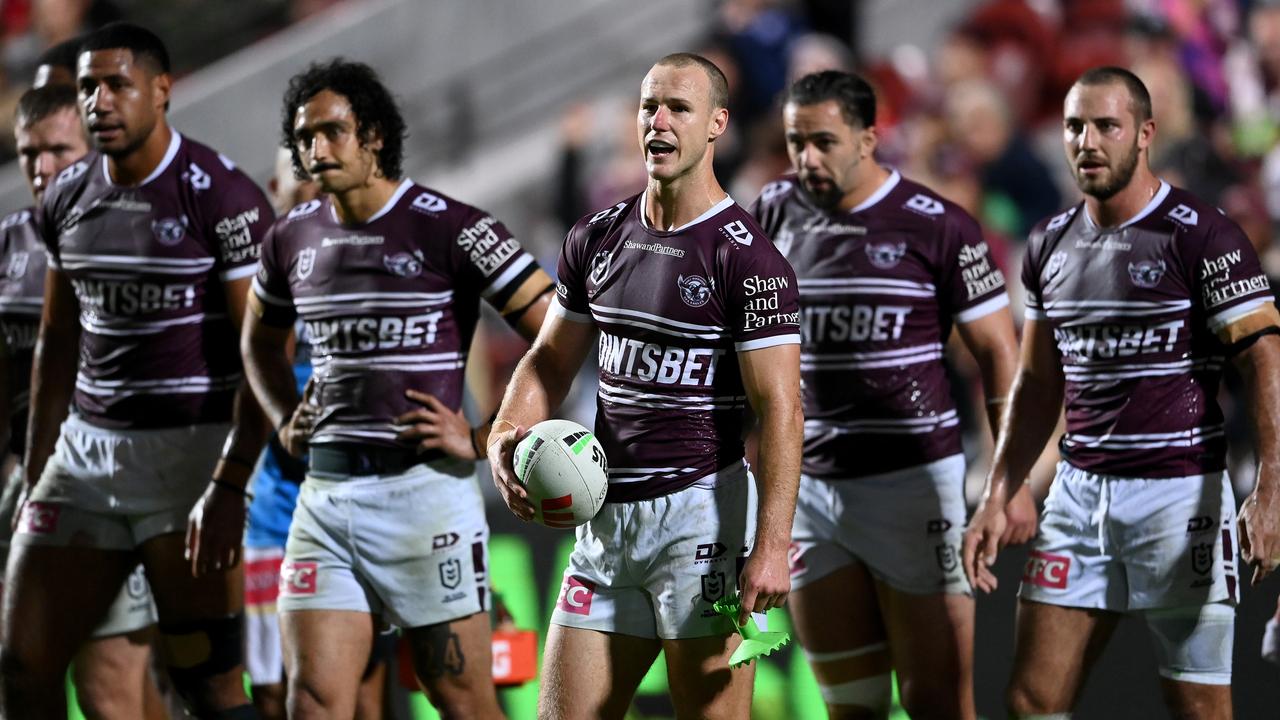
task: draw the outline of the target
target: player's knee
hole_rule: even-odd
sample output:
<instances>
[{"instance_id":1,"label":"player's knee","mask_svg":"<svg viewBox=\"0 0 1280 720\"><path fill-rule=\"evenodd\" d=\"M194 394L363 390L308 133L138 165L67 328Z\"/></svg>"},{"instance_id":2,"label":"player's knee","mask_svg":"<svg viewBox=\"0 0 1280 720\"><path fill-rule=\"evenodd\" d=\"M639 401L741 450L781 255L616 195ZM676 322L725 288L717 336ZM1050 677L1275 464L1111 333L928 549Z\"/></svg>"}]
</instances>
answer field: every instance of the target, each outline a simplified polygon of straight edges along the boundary
<instances>
[{"instance_id":1,"label":"player's knee","mask_svg":"<svg viewBox=\"0 0 1280 720\"><path fill-rule=\"evenodd\" d=\"M832 718L879 718L887 716L890 707L892 694L892 678L887 645L882 642L851 650L834 652L805 652L817 679L821 696L828 707Z\"/></svg>"},{"instance_id":2,"label":"player's knee","mask_svg":"<svg viewBox=\"0 0 1280 720\"><path fill-rule=\"evenodd\" d=\"M243 647L243 615L237 615L175 623L162 623L160 628L167 668L175 689L190 712L199 717L224 717L224 712L252 712L248 717L257 717L244 695L242 679L236 671L241 666Z\"/></svg>"},{"instance_id":3,"label":"player's knee","mask_svg":"<svg viewBox=\"0 0 1280 720\"><path fill-rule=\"evenodd\" d=\"M1009 688L1006 695L1006 699L1010 715L1017 720L1070 720L1070 713L1053 705L1056 699L1039 692L1035 689L1015 681Z\"/></svg>"},{"instance_id":4,"label":"player's knee","mask_svg":"<svg viewBox=\"0 0 1280 720\"><path fill-rule=\"evenodd\" d=\"M488 689L478 683L469 681L464 675L448 678L435 678L428 682L423 682L424 692L431 703L443 718L456 718L475 717L481 714L480 709L486 706L484 694Z\"/></svg>"},{"instance_id":5,"label":"player's knee","mask_svg":"<svg viewBox=\"0 0 1280 720\"><path fill-rule=\"evenodd\" d=\"M899 678L899 701L907 715L912 718L929 719L962 717L964 706L961 689L955 675L938 674L926 677Z\"/></svg>"}]
</instances>

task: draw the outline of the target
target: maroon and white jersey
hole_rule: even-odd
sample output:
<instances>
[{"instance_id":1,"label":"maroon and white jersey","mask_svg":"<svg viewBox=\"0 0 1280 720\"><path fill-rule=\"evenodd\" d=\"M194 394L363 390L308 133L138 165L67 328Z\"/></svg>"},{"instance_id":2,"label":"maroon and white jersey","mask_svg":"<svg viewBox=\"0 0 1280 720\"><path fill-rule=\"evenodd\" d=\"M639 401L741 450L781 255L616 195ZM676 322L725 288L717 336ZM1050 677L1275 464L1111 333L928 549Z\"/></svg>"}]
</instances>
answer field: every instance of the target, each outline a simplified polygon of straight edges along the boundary
<instances>
[{"instance_id":1,"label":"maroon and white jersey","mask_svg":"<svg viewBox=\"0 0 1280 720\"><path fill-rule=\"evenodd\" d=\"M35 223L34 208L27 208L0 219L0 329L9 352L12 423L11 448L21 447L25 440L25 422L28 409L29 390L32 361L41 317L46 266L46 253Z\"/></svg>"},{"instance_id":2,"label":"maroon and white jersey","mask_svg":"<svg viewBox=\"0 0 1280 720\"><path fill-rule=\"evenodd\" d=\"M991 259L979 225L965 211L894 171L878 190L851 211L827 211L813 204L793 176L765 186L752 211L794 268L799 279L804 344L801 362L805 419L804 473L830 481L883 473L924 464L962 452L958 417L942 358L953 323L973 321L1009 305L1003 275Z\"/></svg>"},{"instance_id":3,"label":"maroon and white jersey","mask_svg":"<svg viewBox=\"0 0 1280 720\"><path fill-rule=\"evenodd\" d=\"M741 468L747 403L736 353L800 342L795 273L749 214L728 197L688 224L670 231L653 230L643 218L643 193L579 221L567 236L559 262L556 312L572 321L593 322L599 330L599 385L596 432L610 462L607 502L626 502L666 495L702 481L712 483L717 472Z\"/></svg>"},{"instance_id":4,"label":"maroon and white jersey","mask_svg":"<svg viewBox=\"0 0 1280 720\"><path fill-rule=\"evenodd\" d=\"M1216 400L1226 349L1215 333L1234 320L1273 301L1269 283L1246 236L1231 220L1186 192L1163 183L1152 201L1136 216L1117 228L1098 229L1082 204L1040 223L1031 234L1023 269L1028 318L1051 325L1065 375L1067 430L1061 442L1062 455L1074 466L1092 472L1142 478L1178 477L1221 471L1225 465L1224 420Z\"/></svg>"},{"instance_id":5,"label":"maroon and white jersey","mask_svg":"<svg viewBox=\"0 0 1280 720\"><path fill-rule=\"evenodd\" d=\"M365 223L351 227L340 223L328 195L295 207L270 230L263 245L262 263L252 288L268 311L263 320L287 328L300 315L309 334L317 403L323 410L311 443L349 442L397 447L395 418L419 406L404 396L408 388L431 394L455 411L462 403L466 357L479 316L481 297L499 309L537 268L536 262L492 215L405 179L385 206Z\"/></svg>"},{"instance_id":6,"label":"maroon and white jersey","mask_svg":"<svg viewBox=\"0 0 1280 720\"><path fill-rule=\"evenodd\" d=\"M274 216L262 191L226 157L173 131L170 147L156 169L138 186L118 186L110 180L106 157L94 151L59 174L43 200L40 223L51 266L65 274L75 289L80 309L80 359L73 404L76 411L90 424L115 428L165 428L230 420L233 395L242 378L238 336L228 315L223 282L250 277L256 268L260 239Z\"/></svg>"}]
</instances>

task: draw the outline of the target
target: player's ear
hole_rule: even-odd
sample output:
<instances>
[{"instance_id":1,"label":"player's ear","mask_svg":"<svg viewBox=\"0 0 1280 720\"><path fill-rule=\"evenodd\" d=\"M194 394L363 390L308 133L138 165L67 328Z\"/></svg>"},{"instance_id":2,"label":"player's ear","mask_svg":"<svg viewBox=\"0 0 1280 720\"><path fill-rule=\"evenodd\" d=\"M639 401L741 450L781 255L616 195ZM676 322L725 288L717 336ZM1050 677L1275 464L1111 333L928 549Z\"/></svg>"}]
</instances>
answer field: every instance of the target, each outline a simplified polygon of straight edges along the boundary
<instances>
[{"instance_id":1,"label":"player's ear","mask_svg":"<svg viewBox=\"0 0 1280 720\"><path fill-rule=\"evenodd\" d=\"M155 107L159 108L163 111L168 109L171 95L172 81L170 74L163 72L159 72L152 76L152 89Z\"/></svg>"},{"instance_id":2,"label":"player's ear","mask_svg":"<svg viewBox=\"0 0 1280 720\"><path fill-rule=\"evenodd\" d=\"M727 129L728 119L728 108L714 108L710 119L709 132L709 141L713 142L719 137L724 134Z\"/></svg>"},{"instance_id":3,"label":"player's ear","mask_svg":"<svg viewBox=\"0 0 1280 720\"><path fill-rule=\"evenodd\" d=\"M1139 125L1137 141L1139 149L1148 149L1153 143L1156 132L1156 123L1154 118L1149 118Z\"/></svg>"},{"instance_id":4,"label":"player's ear","mask_svg":"<svg viewBox=\"0 0 1280 720\"><path fill-rule=\"evenodd\" d=\"M878 146L878 132L876 126L872 126L864 129L859 135L860 159L867 159L873 157L875 151Z\"/></svg>"}]
</instances>

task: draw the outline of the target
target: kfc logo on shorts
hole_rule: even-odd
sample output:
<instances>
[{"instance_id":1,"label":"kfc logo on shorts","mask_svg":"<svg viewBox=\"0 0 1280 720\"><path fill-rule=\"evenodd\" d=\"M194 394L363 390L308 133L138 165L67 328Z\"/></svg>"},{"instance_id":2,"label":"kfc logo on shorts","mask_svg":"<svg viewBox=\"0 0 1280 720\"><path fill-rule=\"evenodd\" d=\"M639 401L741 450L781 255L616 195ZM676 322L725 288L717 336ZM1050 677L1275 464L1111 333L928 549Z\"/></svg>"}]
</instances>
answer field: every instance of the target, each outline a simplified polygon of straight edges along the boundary
<instances>
[{"instance_id":1,"label":"kfc logo on shorts","mask_svg":"<svg viewBox=\"0 0 1280 720\"><path fill-rule=\"evenodd\" d=\"M1068 573L1071 561L1069 557L1050 554L1032 550L1024 571L1023 581L1051 589L1066 589L1068 582Z\"/></svg>"},{"instance_id":2,"label":"kfc logo on shorts","mask_svg":"<svg viewBox=\"0 0 1280 720\"><path fill-rule=\"evenodd\" d=\"M457 558L453 558L439 563L438 568L439 575L441 582L446 589L456 589L460 584L462 579L461 574L461 563Z\"/></svg>"},{"instance_id":3,"label":"kfc logo on shorts","mask_svg":"<svg viewBox=\"0 0 1280 720\"><path fill-rule=\"evenodd\" d=\"M29 501L23 506L17 532L38 535L52 534L56 532L60 513L60 506L55 504Z\"/></svg>"},{"instance_id":4,"label":"kfc logo on shorts","mask_svg":"<svg viewBox=\"0 0 1280 720\"><path fill-rule=\"evenodd\" d=\"M557 607L563 611L569 613L589 616L596 583L573 576L568 576L563 584L561 594L558 600Z\"/></svg>"},{"instance_id":5,"label":"kfc logo on shorts","mask_svg":"<svg viewBox=\"0 0 1280 720\"><path fill-rule=\"evenodd\" d=\"M281 565L280 584L280 594L285 595L314 595L317 591L317 580L318 570L317 563L313 561L298 562L292 561L286 561Z\"/></svg>"}]
</instances>

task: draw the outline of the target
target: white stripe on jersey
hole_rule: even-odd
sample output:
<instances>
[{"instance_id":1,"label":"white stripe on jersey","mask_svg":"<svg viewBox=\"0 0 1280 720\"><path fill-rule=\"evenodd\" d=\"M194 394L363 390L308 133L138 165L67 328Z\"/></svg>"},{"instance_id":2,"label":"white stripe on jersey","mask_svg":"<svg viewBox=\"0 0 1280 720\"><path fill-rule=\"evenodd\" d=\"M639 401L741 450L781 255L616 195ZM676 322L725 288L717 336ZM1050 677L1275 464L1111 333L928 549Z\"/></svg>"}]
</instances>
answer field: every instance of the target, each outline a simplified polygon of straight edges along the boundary
<instances>
[{"instance_id":1,"label":"white stripe on jersey","mask_svg":"<svg viewBox=\"0 0 1280 720\"><path fill-rule=\"evenodd\" d=\"M789 333L739 342L735 342L735 351L740 352L747 352L782 345L793 344L798 345L802 344L802 339L800 333Z\"/></svg>"},{"instance_id":2,"label":"white stripe on jersey","mask_svg":"<svg viewBox=\"0 0 1280 720\"><path fill-rule=\"evenodd\" d=\"M804 421L805 434L831 433L842 434L872 433L877 434L926 434L938 429L957 426L959 422L957 411L953 409L932 417L868 419L848 421L832 421L813 419Z\"/></svg>"},{"instance_id":3,"label":"white stripe on jersey","mask_svg":"<svg viewBox=\"0 0 1280 720\"><path fill-rule=\"evenodd\" d=\"M534 258L526 252L522 251L524 256L512 263L510 267L486 286L481 292L481 296L487 299L503 290L512 280L517 275L534 262Z\"/></svg>"},{"instance_id":4,"label":"white stripe on jersey","mask_svg":"<svg viewBox=\"0 0 1280 720\"><path fill-rule=\"evenodd\" d=\"M680 476L698 472L698 468L619 468L609 467L608 472L608 483L613 484L631 483L657 480L670 480Z\"/></svg>"},{"instance_id":5,"label":"white stripe on jersey","mask_svg":"<svg viewBox=\"0 0 1280 720\"><path fill-rule=\"evenodd\" d=\"M1263 306L1274 302L1274 298L1269 296L1255 299L1226 309L1207 318L1207 325L1212 332L1216 333L1242 317L1256 311Z\"/></svg>"},{"instance_id":6,"label":"white stripe on jersey","mask_svg":"<svg viewBox=\"0 0 1280 720\"><path fill-rule=\"evenodd\" d=\"M957 323L969 323L998 311L1010 305L1010 301L1007 292L1001 292L1000 294L974 306L970 307L955 314L952 319Z\"/></svg>"},{"instance_id":7,"label":"white stripe on jersey","mask_svg":"<svg viewBox=\"0 0 1280 720\"><path fill-rule=\"evenodd\" d=\"M697 398L685 398L675 395L646 393L618 388L602 382L599 385L599 396L602 401L623 405L653 409L695 411L719 410L740 410L745 404L745 396L697 396Z\"/></svg>"},{"instance_id":8,"label":"white stripe on jersey","mask_svg":"<svg viewBox=\"0 0 1280 720\"><path fill-rule=\"evenodd\" d=\"M353 313L358 310L395 309L423 309L444 304L452 300L453 290L429 293L400 293L394 292L372 293L353 293L295 298L294 303L299 313L310 320L327 315Z\"/></svg>"},{"instance_id":9,"label":"white stripe on jersey","mask_svg":"<svg viewBox=\"0 0 1280 720\"><path fill-rule=\"evenodd\" d=\"M827 278L823 279L802 279L797 282L800 295L824 294L829 295L868 294L909 297L932 298L936 296L936 286L931 283L921 283L909 281L883 278Z\"/></svg>"},{"instance_id":10,"label":"white stripe on jersey","mask_svg":"<svg viewBox=\"0 0 1280 720\"><path fill-rule=\"evenodd\" d=\"M353 357L347 357L330 354L323 355L313 354L313 366L316 371L327 370L331 368L366 368L390 371L413 372L432 372L456 370L466 366L466 353L454 352L445 353L374 356L361 355ZM361 350L352 350L352 353L368 352Z\"/></svg>"},{"instance_id":11,"label":"white stripe on jersey","mask_svg":"<svg viewBox=\"0 0 1280 720\"><path fill-rule=\"evenodd\" d=\"M146 321L131 319L105 323L93 320L98 316L89 313L81 313L80 323L84 331L98 335L123 336L145 335L156 334L170 327L199 324L203 324L207 321L221 321L227 318L226 313L198 313L188 316L163 320Z\"/></svg>"},{"instance_id":12,"label":"white stripe on jersey","mask_svg":"<svg viewBox=\"0 0 1280 720\"><path fill-rule=\"evenodd\" d=\"M1071 446L1105 449L1149 449L1173 447L1190 447L1209 439L1224 436L1224 426L1219 424L1192 428L1187 430L1163 433L1125 434L1109 434L1101 436L1088 436L1069 432L1064 435L1063 443Z\"/></svg>"},{"instance_id":13,"label":"white stripe on jersey","mask_svg":"<svg viewBox=\"0 0 1280 720\"><path fill-rule=\"evenodd\" d=\"M1179 312L1191 308L1191 300L1150 301L1085 300L1081 301L1057 300L1046 303L1042 312L1050 318L1071 318L1071 324L1108 321L1118 317L1141 317Z\"/></svg>"},{"instance_id":14,"label":"white stripe on jersey","mask_svg":"<svg viewBox=\"0 0 1280 720\"><path fill-rule=\"evenodd\" d=\"M238 280L255 275L259 266L254 263L232 268L223 271L219 273L219 279L225 282Z\"/></svg>"},{"instance_id":15,"label":"white stripe on jersey","mask_svg":"<svg viewBox=\"0 0 1280 720\"><path fill-rule=\"evenodd\" d=\"M816 354L804 353L801 358L801 371L816 371L881 368L902 366L940 360L943 356L943 347L939 342L925 345L915 346L887 351Z\"/></svg>"},{"instance_id":16,"label":"white stripe on jersey","mask_svg":"<svg viewBox=\"0 0 1280 720\"><path fill-rule=\"evenodd\" d=\"M651 330L675 337L710 340L721 339L729 336L723 327L682 322L639 311L603 306L592 303L590 307L597 323L607 323L625 325ZM690 332L686 330L695 330L699 332Z\"/></svg>"},{"instance_id":17,"label":"white stripe on jersey","mask_svg":"<svg viewBox=\"0 0 1280 720\"><path fill-rule=\"evenodd\" d=\"M255 275L251 283L251 287L253 291L259 298L265 302L282 307L293 308L294 304L292 300L281 298L270 293L263 287Z\"/></svg>"},{"instance_id":18,"label":"white stripe on jersey","mask_svg":"<svg viewBox=\"0 0 1280 720\"><path fill-rule=\"evenodd\" d=\"M638 399L659 400L677 403L733 403L740 404L746 401L746 395L679 395L674 393L648 392L630 389L602 381L598 383L600 392Z\"/></svg>"},{"instance_id":19,"label":"white stripe on jersey","mask_svg":"<svg viewBox=\"0 0 1280 720\"><path fill-rule=\"evenodd\" d=\"M29 315L38 316L42 314L43 298L37 298L5 297L7 298L0 298L0 313L16 315Z\"/></svg>"},{"instance_id":20,"label":"white stripe on jersey","mask_svg":"<svg viewBox=\"0 0 1280 720\"><path fill-rule=\"evenodd\" d=\"M1081 382L1175 375L1191 372L1205 371L1214 372L1221 370L1223 357L1192 359L1160 363L1142 363L1092 366L1068 365L1064 367L1064 375L1068 381Z\"/></svg>"},{"instance_id":21,"label":"white stripe on jersey","mask_svg":"<svg viewBox=\"0 0 1280 720\"><path fill-rule=\"evenodd\" d=\"M216 261L212 258L177 258L76 254L67 253L61 255L61 269L66 270L84 270L106 272L118 272L122 270L160 274L195 274L204 273L213 268Z\"/></svg>"},{"instance_id":22,"label":"white stripe on jersey","mask_svg":"<svg viewBox=\"0 0 1280 720\"><path fill-rule=\"evenodd\" d=\"M398 432L388 423L374 424L352 424L332 422L328 422L313 437L312 444L320 444L327 442L350 440L366 440L371 439L376 440L397 441Z\"/></svg>"},{"instance_id":23,"label":"white stripe on jersey","mask_svg":"<svg viewBox=\"0 0 1280 720\"><path fill-rule=\"evenodd\" d=\"M93 380L80 373L76 380L76 388L88 394L97 395L172 394L200 394L237 388L242 378L240 374L211 378L207 376L195 376L146 380Z\"/></svg>"},{"instance_id":24,"label":"white stripe on jersey","mask_svg":"<svg viewBox=\"0 0 1280 720\"><path fill-rule=\"evenodd\" d=\"M575 312L565 307L562 303L562 299L557 295L555 303L550 308L552 312L559 316L575 322L581 323L594 324L594 318L590 315Z\"/></svg>"}]
</instances>

